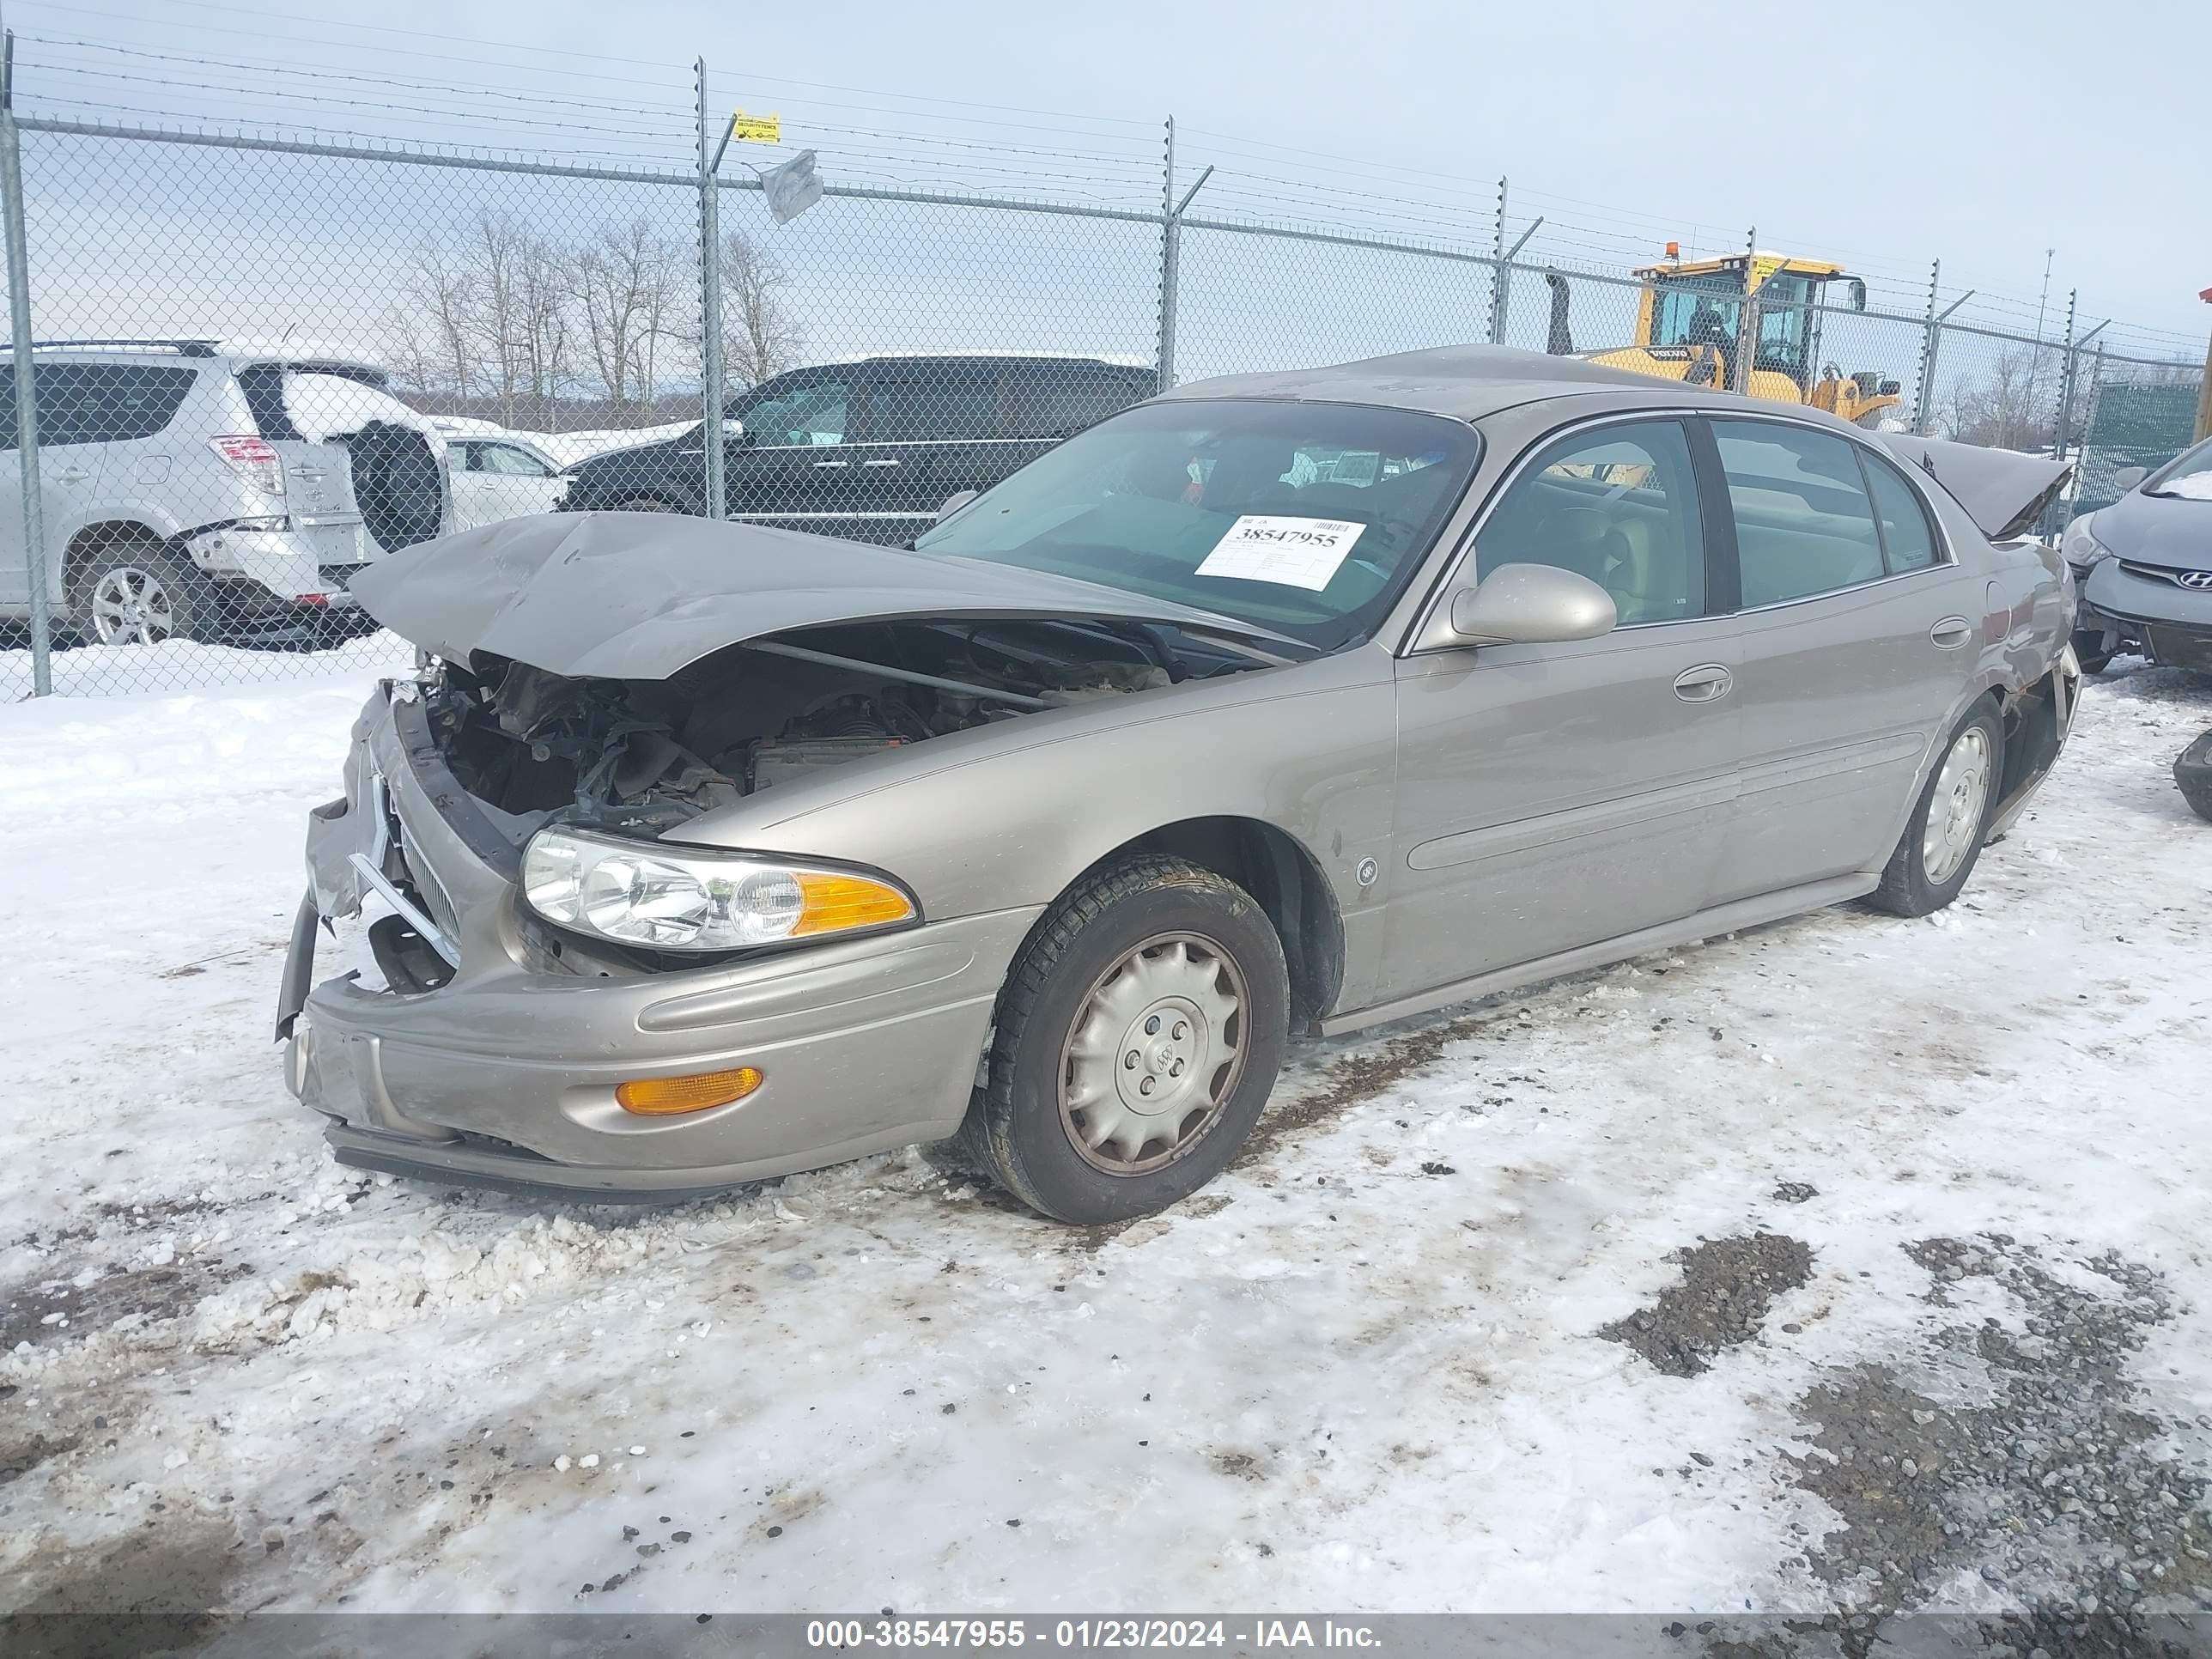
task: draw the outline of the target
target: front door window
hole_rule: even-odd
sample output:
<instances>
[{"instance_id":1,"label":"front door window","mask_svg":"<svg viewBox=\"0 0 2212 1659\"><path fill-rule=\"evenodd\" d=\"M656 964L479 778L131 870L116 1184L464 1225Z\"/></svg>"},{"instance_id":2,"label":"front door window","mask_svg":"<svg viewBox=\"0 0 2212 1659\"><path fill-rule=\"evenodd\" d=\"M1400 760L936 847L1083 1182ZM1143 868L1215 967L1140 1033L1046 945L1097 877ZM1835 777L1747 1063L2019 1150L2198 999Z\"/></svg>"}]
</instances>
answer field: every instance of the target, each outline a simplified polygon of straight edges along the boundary
<instances>
[{"instance_id":1,"label":"front door window","mask_svg":"<svg viewBox=\"0 0 2212 1659\"><path fill-rule=\"evenodd\" d=\"M1653 421L1607 425L1568 435L1553 445L1509 488L1475 540L1478 575L1486 575L1503 563L1551 564L1586 576L1612 594L1622 627L1704 615L1706 599L1703 532L1693 470L1685 433L1679 422Z\"/></svg>"},{"instance_id":2,"label":"front door window","mask_svg":"<svg viewBox=\"0 0 2212 1659\"><path fill-rule=\"evenodd\" d=\"M842 380L817 380L783 390L738 411L749 439L754 447L817 447L842 444L846 440L850 389Z\"/></svg>"}]
</instances>

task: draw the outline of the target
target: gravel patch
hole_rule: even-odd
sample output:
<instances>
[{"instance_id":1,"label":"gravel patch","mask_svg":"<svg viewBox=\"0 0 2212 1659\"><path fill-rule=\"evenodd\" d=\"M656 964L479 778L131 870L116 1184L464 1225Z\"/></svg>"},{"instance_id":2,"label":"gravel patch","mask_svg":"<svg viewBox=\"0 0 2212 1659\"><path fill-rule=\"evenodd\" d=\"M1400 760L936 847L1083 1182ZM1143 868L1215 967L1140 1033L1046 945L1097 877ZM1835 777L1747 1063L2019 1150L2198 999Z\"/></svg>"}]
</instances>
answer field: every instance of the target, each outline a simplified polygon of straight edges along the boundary
<instances>
[{"instance_id":1,"label":"gravel patch","mask_svg":"<svg viewBox=\"0 0 2212 1659\"><path fill-rule=\"evenodd\" d=\"M2212 1608L2212 1516L2207 1516L2202 1419L2164 1422L2146 1411L2128 1369L2152 1332L2177 1312L2168 1288L2154 1271L2106 1252L2065 1268L2001 1233L1971 1239L1930 1238L1905 1247L1933 1276L1929 1303L1945 1310L1998 1292L2013 1305L2008 1316L1961 1317L1933 1331L1912 1375L1883 1364L1854 1366L1820 1383L1797 1402L1809 1449L1792 1461L1798 1485L1823 1499L1844 1522L1807 1553L1814 1572L1878 1616L1930 1607L2013 1606L1990 1626L2022 1654L2159 1652L2158 1615ZM1964 1404L1931 1376L1978 1381L1979 1403Z\"/></svg>"},{"instance_id":2,"label":"gravel patch","mask_svg":"<svg viewBox=\"0 0 2212 1659\"><path fill-rule=\"evenodd\" d=\"M1682 1266L1682 1283L1662 1292L1654 1304L1599 1330L1600 1337L1627 1345L1664 1375L1687 1378L1706 1371L1714 1356L1757 1337L1775 1298L1805 1284L1810 1277L1813 1253L1804 1243L1781 1234L1759 1233L1700 1242L1667 1258Z\"/></svg>"}]
</instances>

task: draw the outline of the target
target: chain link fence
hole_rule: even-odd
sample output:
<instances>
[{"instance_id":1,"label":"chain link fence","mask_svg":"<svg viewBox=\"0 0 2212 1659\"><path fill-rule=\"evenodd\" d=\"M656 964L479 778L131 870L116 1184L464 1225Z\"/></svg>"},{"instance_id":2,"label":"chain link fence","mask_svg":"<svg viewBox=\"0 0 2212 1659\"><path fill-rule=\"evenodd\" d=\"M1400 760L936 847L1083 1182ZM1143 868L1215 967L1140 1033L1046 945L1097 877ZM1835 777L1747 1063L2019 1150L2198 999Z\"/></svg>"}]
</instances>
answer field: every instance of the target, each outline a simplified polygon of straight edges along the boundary
<instances>
[{"instance_id":1,"label":"chain link fence","mask_svg":"<svg viewBox=\"0 0 2212 1659\"><path fill-rule=\"evenodd\" d=\"M607 508L707 514L896 544L924 528L948 496L988 487L1067 434L1177 381L1471 342L1593 355L1690 381L1834 409L1847 419L2081 458L2084 507L2107 498L2124 467L2160 462L2187 442L2200 375L2168 345L2134 349L2066 308L2027 331L1929 275L1924 294L1737 247L1630 267L1544 217L1512 214L1503 184L1488 227L1438 209L1433 232L1326 187L1285 215L1224 162L1177 171L1170 123L1153 204L1129 199L1130 160L1032 154L1019 191L838 181L805 213L777 223L758 175L714 166L702 90L697 160L658 167L462 155L428 147L201 131L6 110L0 123L13 342L0 474L0 696L173 691L407 664L410 652L353 604L347 581L363 564L439 535L534 513ZM1342 222L1313 222L1313 200L1331 200Z\"/></svg>"}]
</instances>

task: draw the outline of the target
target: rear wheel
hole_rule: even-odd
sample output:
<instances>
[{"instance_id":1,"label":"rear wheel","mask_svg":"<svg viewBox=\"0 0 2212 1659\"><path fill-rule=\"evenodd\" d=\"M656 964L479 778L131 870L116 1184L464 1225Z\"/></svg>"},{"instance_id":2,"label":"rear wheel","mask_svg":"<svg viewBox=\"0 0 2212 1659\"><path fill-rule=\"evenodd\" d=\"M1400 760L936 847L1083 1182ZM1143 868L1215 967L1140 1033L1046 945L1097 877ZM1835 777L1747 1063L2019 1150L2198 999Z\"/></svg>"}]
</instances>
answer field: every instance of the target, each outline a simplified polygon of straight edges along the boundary
<instances>
[{"instance_id":1,"label":"rear wheel","mask_svg":"<svg viewBox=\"0 0 2212 1659\"><path fill-rule=\"evenodd\" d=\"M1000 1001L986 1085L976 1092L959 1135L963 1157L1034 1209L1060 1221L1094 1225L1152 1213L1195 1191L1230 1163L1263 1108L1279 1072L1287 1030L1288 984L1282 946L1261 906L1238 885L1206 869L1170 858L1141 855L1093 872L1054 905L1017 958Z\"/></svg>"},{"instance_id":2,"label":"rear wheel","mask_svg":"<svg viewBox=\"0 0 2212 1659\"><path fill-rule=\"evenodd\" d=\"M86 643L115 645L155 644L170 638L199 639L211 611L207 578L191 563L149 539L112 539L80 563L70 586L69 602L76 628Z\"/></svg>"},{"instance_id":3,"label":"rear wheel","mask_svg":"<svg viewBox=\"0 0 2212 1659\"><path fill-rule=\"evenodd\" d=\"M1869 903L1894 915L1917 918L1946 907L1958 896L1978 860L1997 800L2003 753L2002 725L1995 708L1985 700L1968 713L1952 732Z\"/></svg>"}]
</instances>

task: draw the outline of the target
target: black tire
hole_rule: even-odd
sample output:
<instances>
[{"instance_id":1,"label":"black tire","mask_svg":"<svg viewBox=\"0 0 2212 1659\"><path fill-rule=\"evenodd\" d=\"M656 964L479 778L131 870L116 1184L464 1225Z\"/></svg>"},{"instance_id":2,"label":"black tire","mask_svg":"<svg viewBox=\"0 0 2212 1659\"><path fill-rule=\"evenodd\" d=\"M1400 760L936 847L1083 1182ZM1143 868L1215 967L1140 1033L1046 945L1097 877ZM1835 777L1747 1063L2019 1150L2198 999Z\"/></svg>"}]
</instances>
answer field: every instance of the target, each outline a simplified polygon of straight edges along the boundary
<instances>
[{"instance_id":1,"label":"black tire","mask_svg":"<svg viewBox=\"0 0 2212 1659\"><path fill-rule=\"evenodd\" d=\"M2106 637L2104 632L2095 629L2081 629L2072 635L2071 641L2080 668L2084 674L2094 675L2102 673L2117 653L2116 648L2107 648L2104 642Z\"/></svg>"},{"instance_id":2,"label":"black tire","mask_svg":"<svg viewBox=\"0 0 2212 1659\"><path fill-rule=\"evenodd\" d=\"M1231 1162L1261 1111L1277 1078L1287 1036L1289 988L1282 945L1261 907L1243 889L1217 873L1176 858L1140 854L1092 872L1053 905L1018 953L1000 998L985 1087L977 1090L956 1141L956 1153L1042 1215L1091 1226L1122 1221L1163 1210L1203 1186ZM1231 966L1211 983L1240 992L1237 1016L1221 1024L1242 1060L1223 1073L1218 1097L1209 1108L1188 1108L1180 1142L1147 1140L1130 1150L1130 1173L1105 1170L1076 1146L1074 1121L1061 1104L1075 1024L1107 980L1143 955L1148 963L1178 947L1154 943L1172 936L1209 947ZM1218 1059L1202 1036L1194 1078ZM1141 1030L1142 1012L1127 1031ZM1184 964L1198 961L1185 946Z\"/></svg>"},{"instance_id":3,"label":"black tire","mask_svg":"<svg viewBox=\"0 0 2212 1659\"><path fill-rule=\"evenodd\" d=\"M150 537L118 536L109 539L75 563L66 592L71 623L83 645L157 643L163 639L198 640L207 638L219 620L219 609L211 580L188 560ZM101 619L111 602L119 599L125 584L144 602L159 597L161 610L149 610L149 624L118 635L112 623ZM156 614L168 617L166 626L155 627L149 619Z\"/></svg>"},{"instance_id":4,"label":"black tire","mask_svg":"<svg viewBox=\"0 0 2212 1659\"><path fill-rule=\"evenodd\" d=\"M2004 752L2002 725L1994 705L1985 698L1968 712L1948 735L1876 890L1867 900L1873 907L1897 916L1922 917L1946 907L1956 898L1971 876L1985 842L2002 792ZM1924 856L1929 821L1944 780L1947 759L1977 731L1986 749L1987 772L1980 810L1962 858L1941 883L1930 880Z\"/></svg>"},{"instance_id":5,"label":"black tire","mask_svg":"<svg viewBox=\"0 0 2212 1659\"><path fill-rule=\"evenodd\" d=\"M2212 731L2206 732L2188 746L2176 760L2172 769L2176 782L2188 805L2202 818L2212 822Z\"/></svg>"}]
</instances>

